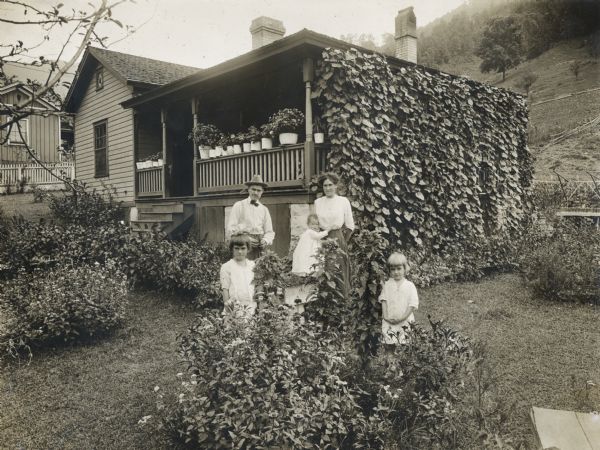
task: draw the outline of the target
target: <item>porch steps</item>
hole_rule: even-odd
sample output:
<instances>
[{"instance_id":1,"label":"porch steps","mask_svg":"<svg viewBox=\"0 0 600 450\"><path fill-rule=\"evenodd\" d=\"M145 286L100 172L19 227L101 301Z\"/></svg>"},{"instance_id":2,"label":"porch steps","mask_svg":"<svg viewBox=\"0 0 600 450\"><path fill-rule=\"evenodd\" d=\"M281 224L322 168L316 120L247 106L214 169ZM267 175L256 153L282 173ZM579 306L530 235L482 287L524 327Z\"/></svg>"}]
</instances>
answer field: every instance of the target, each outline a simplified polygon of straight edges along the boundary
<instances>
[{"instance_id":1,"label":"porch steps","mask_svg":"<svg viewBox=\"0 0 600 450\"><path fill-rule=\"evenodd\" d=\"M130 222L132 233L150 233L159 231L164 233L171 238L177 239L185 236L193 224L195 205L181 202L163 202L145 203L136 203L138 213L138 217Z\"/></svg>"}]
</instances>

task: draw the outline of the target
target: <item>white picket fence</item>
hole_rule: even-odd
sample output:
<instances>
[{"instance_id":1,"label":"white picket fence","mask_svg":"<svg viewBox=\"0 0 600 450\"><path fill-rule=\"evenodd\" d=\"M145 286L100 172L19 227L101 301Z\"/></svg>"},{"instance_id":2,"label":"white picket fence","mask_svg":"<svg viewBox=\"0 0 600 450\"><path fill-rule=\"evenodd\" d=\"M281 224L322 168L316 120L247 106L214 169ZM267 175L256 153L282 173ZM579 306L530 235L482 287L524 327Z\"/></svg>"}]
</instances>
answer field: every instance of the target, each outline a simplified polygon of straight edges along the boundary
<instances>
[{"instance_id":1,"label":"white picket fence","mask_svg":"<svg viewBox=\"0 0 600 450\"><path fill-rule=\"evenodd\" d=\"M63 184L63 179L72 180L74 177L74 166L72 162L61 162L57 163L47 163L46 166L50 171L38 164L26 163L6 163L0 164L0 187L5 188L11 186L23 185L36 186L45 186L56 185L59 189Z\"/></svg>"}]
</instances>

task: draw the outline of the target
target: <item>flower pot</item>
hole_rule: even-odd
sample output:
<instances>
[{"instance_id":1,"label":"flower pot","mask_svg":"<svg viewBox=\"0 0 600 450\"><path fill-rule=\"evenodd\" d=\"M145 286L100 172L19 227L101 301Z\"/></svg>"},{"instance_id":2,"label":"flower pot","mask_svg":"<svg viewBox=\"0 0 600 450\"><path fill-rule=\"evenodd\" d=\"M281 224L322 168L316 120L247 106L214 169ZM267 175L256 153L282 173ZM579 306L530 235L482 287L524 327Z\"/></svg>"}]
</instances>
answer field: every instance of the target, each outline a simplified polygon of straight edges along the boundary
<instances>
[{"instance_id":1,"label":"flower pot","mask_svg":"<svg viewBox=\"0 0 600 450\"><path fill-rule=\"evenodd\" d=\"M160 167L164 166L163 165L163 160L162 158L157 160L159 168Z\"/></svg>"},{"instance_id":2,"label":"flower pot","mask_svg":"<svg viewBox=\"0 0 600 450\"><path fill-rule=\"evenodd\" d=\"M244 153L252 151L251 150L251 143L249 142L245 143L243 143L243 151Z\"/></svg>"},{"instance_id":3,"label":"flower pot","mask_svg":"<svg viewBox=\"0 0 600 450\"><path fill-rule=\"evenodd\" d=\"M324 133L318 132L319 133L314 133L314 142L318 144L324 143Z\"/></svg>"},{"instance_id":4,"label":"flower pot","mask_svg":"<svg viewBox=\"0 0 600 450\"><path fill-rule=\"evenodd\" d=\"M144 162L136 162L136 166L137 170L139 170L144 168Z\"/></svg>"},{"instance_id":5,"label":"flower pot","mask_svg":"<svg viewBox=\"0 0 600 450\"><path fill-rule=\"evenodd\" d=\"M272 147L272 139L263 137L262 139L261 137L261 147L263 150L266 149L271 149Z\"/></svg>"},{"instance_id":6,"label":"flower pot","mask_svg":"<svg viewBox=\"0 0 600 450\"><path fill-rule=\"evenodd\" d=\"M152 167L152 161L144 161L143 163L142 161L143 167L144 168L148 168Z\"/></svg>"},{"instance_id":7,"label":"flower pot","mask_svg":"<svg viewBox=\"0 0 600 450\"><path fill-rule=\"evenodd\" d=\"M158 160L156 161L152 161L151 164L152 162L151 166L154 167L159 167L159 163Z\"/></svg>"},{"instance_id":8,"label":"flower pot","mask_svg":"<svg viewBox=\"0 0 600 450\"><path fill-rule=\"evenodd\" d=\"M217 146L213 149L210 149L209 153L209 157L212 158L222 156L223 152L224 151L222 146Z\"/></svg>"},{"instance_id":9,"label":"flower pot","mask_svg":"<svg viewBox=\"0 0 600 450\"><path fill-rule=\"evenodd\" d=\"M226 155L233 155L234 153L234 149L233 145L228 145L225 152Z\"/></svg>"},{"instance_id":10,"label":"flower pot","mask_svg":"<svg viewBox=\"0 0 600 450\"><path fill-rule=\"evenodd\" d=\"M233 149L233 153L236 154L240 154L242 153L242 149L241 145L237 144L234 144Z\"/></svg>"},{"instance_id":11,"label":"flower pot","mask_svg":"<svg viewBox=\"0 0 600 450\"><path fill-rule=\"evenodd\" d=\"M252 141L250 144L250 150L253 151L257 151L261 150L261 141Z\"/></svg>"},{"instance_id":12,"label":"flower pot","mask_svg":"<svg viewBox=\"0 0 600 450\"><path fill-rule=\"evenodd\" d=\"M280 133L279 135L279 139L280 145L287 145L296 144L298 141L298 134L296 133Z\"/></svg>"},{"instance_id":13,"label":"flower pot","mask_svg":"<svg viewBox=\"0 0 600 450\"><path fill-rule=\"evenodd\" d=\"M210 147L204 146L199 146L199 151L200 159L208 159L209 157Z\"/></svg>"}]
</instances>

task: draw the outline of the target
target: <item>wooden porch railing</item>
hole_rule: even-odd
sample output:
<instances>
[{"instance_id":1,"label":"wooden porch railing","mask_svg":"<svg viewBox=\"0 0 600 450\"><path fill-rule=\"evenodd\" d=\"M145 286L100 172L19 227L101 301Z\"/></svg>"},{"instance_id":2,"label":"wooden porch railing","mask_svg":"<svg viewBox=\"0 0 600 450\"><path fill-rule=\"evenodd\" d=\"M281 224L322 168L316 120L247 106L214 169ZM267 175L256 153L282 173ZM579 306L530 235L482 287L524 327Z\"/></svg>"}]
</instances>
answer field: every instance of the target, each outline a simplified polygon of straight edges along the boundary
<instances>
[{"instance_id":1,"label":"wooden porch railing","mask_svg":"<svg viewBox=\"0 0 600 450\"><path fill-rule=\"evenodd\" d=\"M163 196L163 166L159 166L136 170L136 175L137 197Z\"/></svg>"},{"instance_id":2,"label":"wooden porch railing","mask_svg":"<svg viewBox=\"0 0 600 450\"><path fill-rule=\"evenodd\" d=\"M61 179L73 180L73 162L61 162L59 163L46 163L45 165L50 171L38 164L30 163L16 163L0 164L0 187L10 186L22 182L29 185L62 185Z\"/></svg>"},{"instance_id":3,"label":"wooden porch railing","mask_svg":"<svg viewBox=\"0 0 600 450\"><path fill-rule=\"evenodd\" d=\"M304 183L305 151L304 144L296 144L283 147L277 147L272 149L204 160L195 160L196 168L195 172L197 192L198 194L211 192L238 191L244 188L244 183L250 179L255 174L260 174L269 187L302 187ZM326 153L327 147L323 145L315 145L315 172L320 173L326 167Z\"/></svg>"}]
</instances>

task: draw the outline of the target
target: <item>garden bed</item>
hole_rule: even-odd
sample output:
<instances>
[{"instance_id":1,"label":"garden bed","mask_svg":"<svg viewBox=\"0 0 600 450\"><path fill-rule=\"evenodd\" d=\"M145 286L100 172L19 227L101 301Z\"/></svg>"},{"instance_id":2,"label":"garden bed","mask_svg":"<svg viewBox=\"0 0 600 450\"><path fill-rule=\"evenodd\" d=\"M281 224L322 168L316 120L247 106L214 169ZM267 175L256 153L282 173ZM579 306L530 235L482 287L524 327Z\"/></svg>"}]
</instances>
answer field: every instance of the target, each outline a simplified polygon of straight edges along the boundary
<instances>
[{"instance_id":1,"label":"garden bed","mask_svg":"<svg viewBox=\"0 0 600 450\"><path fill-rule=\"evenodd\" d=\"M0 441L7 448L164 448L168 446L164 436L137 422L143 417L156 414L153 386L169 387L179 383L174 374L182 370L176 351L175 337L191 323L194 314L193 309L161 294L130 294L129 323L113 337L93 345L82 345L36 353L30 364L5 368L0 376ZM525 439L531 446L533 442L527 414L530 406L587 411L600 408L597 387L585 389L588 380L600 385L597 346L600 336L597 326L600 310L588 305L555 303L534 299L515 275L503 275L476 283L447 284L420 290L421 304L416 320L425 325L427 313L435 319L446 318L448 325L487 344L488 354L499 376L497 390L508 403L516 402L516 409L509 419L509 428L516 439Z\"/></svg>"}]
</instances>

